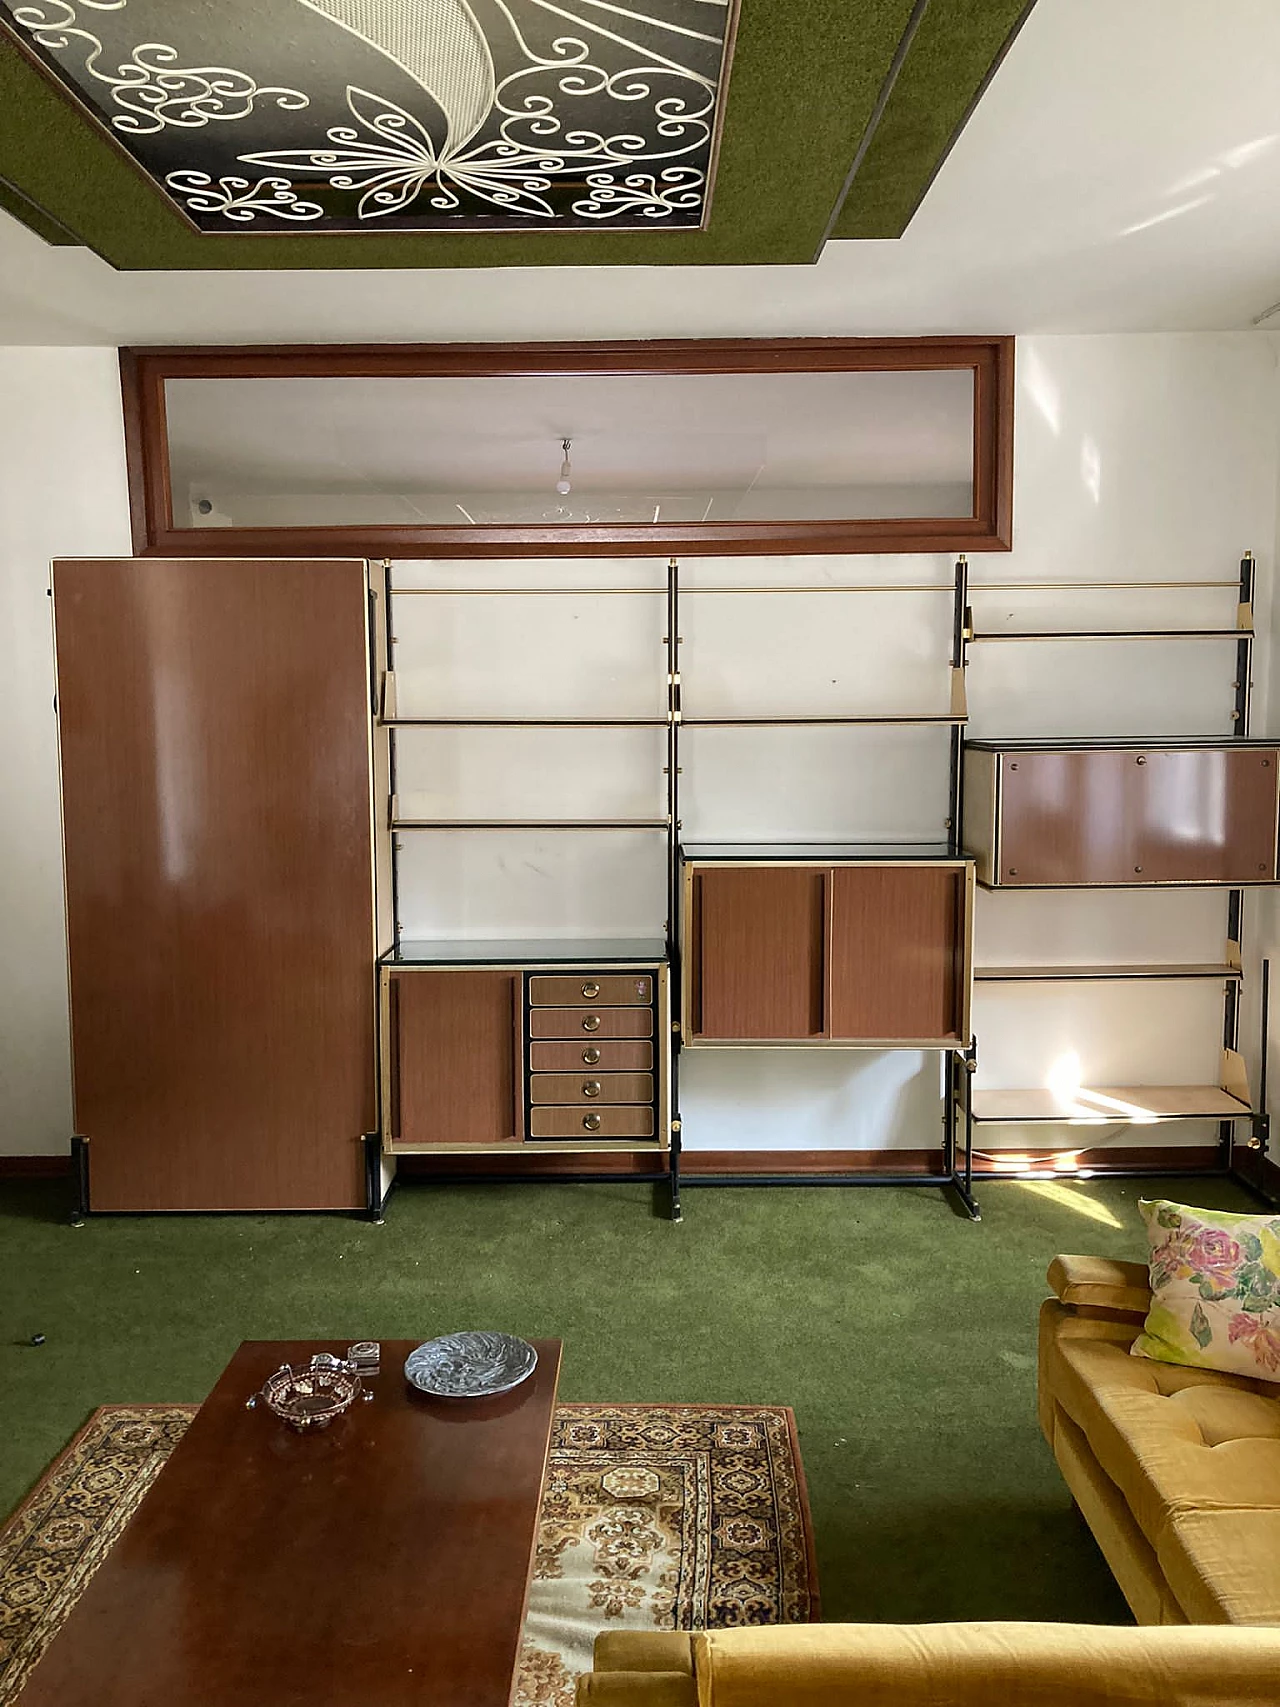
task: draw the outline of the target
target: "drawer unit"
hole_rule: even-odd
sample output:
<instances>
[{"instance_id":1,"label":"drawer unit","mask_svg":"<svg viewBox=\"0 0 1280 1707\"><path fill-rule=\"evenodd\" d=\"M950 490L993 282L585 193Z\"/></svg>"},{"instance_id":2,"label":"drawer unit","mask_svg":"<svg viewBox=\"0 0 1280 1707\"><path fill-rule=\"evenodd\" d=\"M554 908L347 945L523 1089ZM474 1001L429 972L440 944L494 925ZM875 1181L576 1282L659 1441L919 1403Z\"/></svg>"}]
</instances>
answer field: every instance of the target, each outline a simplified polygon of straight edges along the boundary
<instances>
[{"instance_id":1,"label":"drawer unit","mask_svg":"<svg viewBox=\"0 0 1280 1707\"><path fill-rule=\"evenodd\" d=\"M616 1106L598 1109L575 1107L540 1107L530 1110L530 1138L535 1139L652 1139L655 1134L654 1110L648 1106Z\"/></svg>"},{"instance_id":2,"label":"drawer unit","mask_svg":"<svg viewBox=\"0 0 1280 1707\"><path fill-rule=\"evenodd\" d=\"M529 1014L529 1034L531 1038L579 1038L584 1036L602 1040L613 1038L651 1038L654 1032L652 1008L625 1008L605 1009L593 1007L588 1009L546 1008L531 1008Z\"/></svg>"},{"instance_id":3,"label":"drawer unit","mask_svg":"<svg viewBox=\"0 0 1280 1707\"><path fill-rule=\"evenodd\" d=\"M574 1104L581 1103L618 1104L649 1103L653 1100L654 1084L653 1075L648 1073L616 1073L594 1074L588 1069L579 1073L549 1074L533 1074L530 1078L530 1104Z\"/></svg>"},{"instance_id":4,"label":"drawer unit","mask_svg":"<svg viewBox=\"0 0 1280 1707\"><path fill-rule=\"evenodd\" d=\"M651 1040L667 1028L657 1020L665 979L656 967L625 972L614 968L584 966L550 974L532 971L526 981L527 1056L527 1098L525 1128L530 1140L652 1138L659 1130L666 1099L667 1065ZM660 1071L652 1070L656 1055Z\"/></svg>"},{"instance_id":5,"label":"drawer unit","mask_svg":"<svg viewBox=\"0 0 1280 1707\"><path fill-rule=\"evenodd\" d=\"M588 974L580 975L536 975L529 978L529 1000L531 1007L580 1005L589 1007L602 1006L650 1006L654 997L654 978L650 975Z\"/></svg>"},{"instance_id":6,"label":"drawer unit","mask_svg":"<svg viewBox=\"0 0 1280 1707\"><path fill-rule=\"evenodd\" d=\"M651 1071L653 1067L653 1046L651 1042L622 1040L598 1042L590 1039L555 1041L531 1041L529 1045L529 1068L531 1073L576 1073L587 1067L605 1073L617 1072Z\"/></svg>"}]
</instances>

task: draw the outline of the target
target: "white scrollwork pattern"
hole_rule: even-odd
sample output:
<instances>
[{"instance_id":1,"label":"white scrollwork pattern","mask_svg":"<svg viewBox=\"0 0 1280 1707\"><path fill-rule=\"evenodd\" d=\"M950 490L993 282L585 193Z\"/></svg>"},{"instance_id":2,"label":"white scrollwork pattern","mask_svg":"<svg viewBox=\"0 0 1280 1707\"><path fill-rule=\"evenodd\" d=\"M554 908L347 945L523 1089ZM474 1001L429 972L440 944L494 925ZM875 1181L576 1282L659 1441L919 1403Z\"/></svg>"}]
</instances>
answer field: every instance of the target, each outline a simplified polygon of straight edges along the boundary
<instances>
[{"instance_id":1,"label":"white scrollwork pattern","mask_svg":"<svg viewBox=\"0 0 1280 1707\"><path fill-rule=\"evenodd\" d=\"M183 197L189 212L217 213L238 224L249 224L261 213L292 222L313 221L324 217L324 208L319 204L301 199L286 178L266 177L254 183L235 175L225 175L215 180L205 173L192 169L180 169L166 175L166 185Z\"/></svg>"},{"instance_id":2,"label":"white scrollwork pattern","mask_svg":"<svg viewBox=\"0 0 1280 1707\"><path fill-rule=\"evenodd\" d=\"M44 4L19 6L13 13L16 22L29 31L36 42L53 52L65 52L77 41L86 47L84 69L91 77L110 87L112 101L125 111L111 116L112 127L126 134L150 135L170 127L194 129L216 121L235 121L251 115L258 100L270 101L282 109L298 110L309 106L309 97L300 90L277 86L260 86L248 73L221 66L181 66L179 51L166 43L141 42L113 73L100 64L105 47L98 36L78 25L76 7L70 0L45 0ZM106 4L101 0L77 0L96 11L119 10L123 4Z\"/></svg>"}]
</instances>

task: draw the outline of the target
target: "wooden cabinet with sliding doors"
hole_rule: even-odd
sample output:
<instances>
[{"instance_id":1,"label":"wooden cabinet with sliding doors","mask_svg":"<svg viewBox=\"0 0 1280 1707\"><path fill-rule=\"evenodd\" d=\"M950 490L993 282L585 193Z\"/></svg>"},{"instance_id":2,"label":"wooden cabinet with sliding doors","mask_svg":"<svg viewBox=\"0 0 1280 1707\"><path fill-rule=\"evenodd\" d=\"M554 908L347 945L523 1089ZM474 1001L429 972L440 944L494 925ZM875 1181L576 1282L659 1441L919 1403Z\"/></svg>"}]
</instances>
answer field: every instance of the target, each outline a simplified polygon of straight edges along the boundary
<instances>
[{"instance_id":1,"label":"wooden cabinet with sliding doors","mask_svg":"<svg viewBox=\"0 0 1280 1707\"><path fill-rule=\"evenodd\" d=\"M361 560L154 559L56 561L53 577L76 1149L93 1211L348 1209L366 1204L363 1135L377 1132L375 962L392 937L388 884L376 882L378 832L388 807L374 773L371 667L379 668L382 585Z\"/></svg>"},{"instance_id":2,"label":"wooden cabinet with sliding doors","mask_svg":"<svg viewBox=\"0 0 1280 1707\"><path fill-rule=\"evenodd\" d=\"M670 1008L666 965L657 960L663 943L636 943L634 959L593 962L584 956L582 942L491 944L491 963L481 963L486 944L401 943L382 967L384 1145L389 1154L458 1152L528 1155L538 1151L667 1151L670 1137ZM449 949L466 951L472 958L450 960Z\"/></svg>"},{"instance_id":3,"label":"wooden cabinet with sliding doors","mask_svg":"<svg viewBox=\"0 0 1280 1707\"><path fill-rule=\"evenodd\" d=\"M957 858L735 859L689 857L685 863L683 933L684 1045L834 1045L956 1047L968 1041L972 922L972 863Z\"/></svg>"}]
</instances>

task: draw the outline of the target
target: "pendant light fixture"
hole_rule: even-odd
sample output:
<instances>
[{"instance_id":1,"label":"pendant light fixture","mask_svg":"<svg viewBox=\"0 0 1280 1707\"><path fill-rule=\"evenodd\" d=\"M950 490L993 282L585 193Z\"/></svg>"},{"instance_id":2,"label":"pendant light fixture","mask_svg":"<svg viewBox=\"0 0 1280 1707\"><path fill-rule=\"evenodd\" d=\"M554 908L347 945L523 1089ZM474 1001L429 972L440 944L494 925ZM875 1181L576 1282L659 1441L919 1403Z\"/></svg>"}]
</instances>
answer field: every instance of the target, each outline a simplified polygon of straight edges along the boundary
<instances>
[{"instance_id":1,"label":"pendant light fixture","mask_svg":"<svg viewBox=\"0 0 1280 1707\"><path fill-rule=\"evenodd\" d=\"M556 492L563 497L571 492L571 464L570 455L572 440L566 437L562 440L563 458L558 479L555 488Z\"/></svg>"}]
</instances>

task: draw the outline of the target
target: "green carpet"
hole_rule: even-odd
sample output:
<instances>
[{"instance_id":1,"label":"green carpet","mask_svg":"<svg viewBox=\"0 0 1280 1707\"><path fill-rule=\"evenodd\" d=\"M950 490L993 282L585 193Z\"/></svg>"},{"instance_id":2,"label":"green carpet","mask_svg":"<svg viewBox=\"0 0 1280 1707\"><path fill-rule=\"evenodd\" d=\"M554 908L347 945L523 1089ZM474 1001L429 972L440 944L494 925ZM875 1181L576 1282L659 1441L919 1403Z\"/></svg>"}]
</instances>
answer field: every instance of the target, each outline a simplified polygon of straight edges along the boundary
<instances>
[{"instance_id":1,"label":"green carpet","mask_svg":"<svg viewBox=\"0 0 1280 1707\"><path fill-rule=\"evenodd\" d=\"M970 1226L932 1190L689 1189L683 1226L659 1218L644 1186L401 1187L381 1228L333 1216L102 1218L74 1231L62 1221L67 1189L60 1183L9 1183L0 1189L0 1507L9 1510L97 1404L202 1399L241 1338L414 1337L479 1326L565 1339L564 1400L777 1403L795 1406L810 1489L825 1620L988 1618L1127 1621L1126 1607L1068 1497L1034 1421L1035 1323L1047 1261L1059 1250L1141 1257L1138 1195L1180 1195L1207 1206L1249 1207L1246 1195L1218 1182L1133 1181L1040 1186L1005 1181L983 1189L984 1222Z\"/></svg>"}]
</instances>

